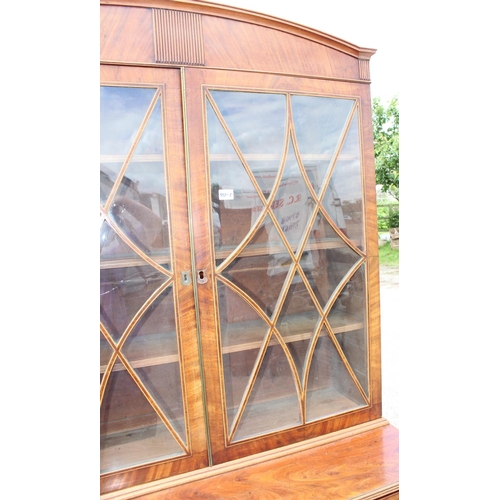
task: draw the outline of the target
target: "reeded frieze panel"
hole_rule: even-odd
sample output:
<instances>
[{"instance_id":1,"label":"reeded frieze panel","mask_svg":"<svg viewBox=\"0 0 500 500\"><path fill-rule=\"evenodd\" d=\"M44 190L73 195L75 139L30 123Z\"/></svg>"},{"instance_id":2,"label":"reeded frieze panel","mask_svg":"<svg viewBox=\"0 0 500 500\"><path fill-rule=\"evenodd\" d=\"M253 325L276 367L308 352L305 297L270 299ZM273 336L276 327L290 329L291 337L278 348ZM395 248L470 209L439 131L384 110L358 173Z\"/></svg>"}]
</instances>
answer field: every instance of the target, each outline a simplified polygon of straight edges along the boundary
<instances>
[{"instance_id":1,"label":"reeded frieze panel","mask_svg":"<svg viewBox=\"0 0 500 500\"><path fill-rule=\"evenodd\" d=\"M369 60L360 59L359 62L359 78L362 80L370 80L369 61Z\"/></svg>"},{"instance_id":2,"label":"reeded frieze panel","mask_svg":"<svg viewBox=\"0 0 500 500\"><path fill-rule=\"evenodd\" d=\"M163 9L152 9L154 29L155 59L157 63L170 63L190 65L204 65L204 59L202 29L201 15L194 13Z\"/></svg>"}]
</instances>

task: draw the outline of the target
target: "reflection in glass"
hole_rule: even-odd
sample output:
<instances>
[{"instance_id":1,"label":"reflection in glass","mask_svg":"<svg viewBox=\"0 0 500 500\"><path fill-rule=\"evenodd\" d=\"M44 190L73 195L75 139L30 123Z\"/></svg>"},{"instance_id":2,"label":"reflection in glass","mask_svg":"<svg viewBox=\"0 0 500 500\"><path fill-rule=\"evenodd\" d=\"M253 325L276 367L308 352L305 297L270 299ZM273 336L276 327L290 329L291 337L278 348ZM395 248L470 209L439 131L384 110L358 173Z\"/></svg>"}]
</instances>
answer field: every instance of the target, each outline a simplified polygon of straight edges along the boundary
<instances>
[{"instance_id":1,"label":"reflection in glass","mask_svg":"<svg viewBox=\"0 0 500 500\"><path fill-rule=\"evenodd\" d=\"M340 283L355 263L359 261L360 256L349 247L335 232L325 219L321 213L319 213L313 226L301 257L300 263L305 275L321 306L324 307Z\"/></svg>"},{"instance_id":2,"label":"reflection in glass","mask_svg":"<svg viewBox=\"0 0 500 500\"><path fill-rule=\"evenodd\" d=\"M183 454L183 450L153 408L127 371L123 370L114 370L111 374L101 406L101 473L107 472L148 462L176 456Z\"/></svg>"},{"instance_id":3,"label":"reflection in glass","mask_svg":"<svg viewBox=\"0 0 500 500\"><path fill-rule=\"evenodd\" d=\"M120 171L122 166L122 162L112 162L110 161L105 164L101 162L100 167L100 202L103 207L108 199L115 182Z\"/></svg>"},{"instance_id":4,"label":"reflection in glass","mask_svg":"<svg viewBox=\"0 0 500 500\"><path fill-rule=\"evenodd\" d=\"M118 196L115 201L110 210L110 218L119 229L138 250L152 258L168 265L167 257L168 239L168 233L163 231L163 225L161 217L154 213L152 209L133 197L130 193L124 196ZM148 200L151 205L155 205L159 210L165 212L164 208L165 198L163 197L159 203L157 198L151 198Z\"/></svg>"},{"instance_id":5,"label":"reflection in glass","mask_svg":"<svg viewBox=\"0 0 500 500\"><path fill-rule=\"evenodd\" d=\"M289 362L281 346L276 344L268 347L244 412L234 437L235 441L270 432L299 425L301 421L300 407L295 384Z\"/></svg>"},{"instance_id":6,"label":"reflection in glass","mask_svg":"<svg viewBox=\"0 0 500 500\"><path fill-rule=\"evenodd\" d=\"M285 138L286 112L286 96L282 94L218 91L213 90L211 94L230 130L232 135L254 175L262 191L267 193L271 191L274 184L282 156Z\"/></svg>"},{"instance_id":7,"label":"reflection in glass","mask_svg":"<svg viewBox=\"0 0 500 500\"><path fill-rule=\"evenodd\" d=\"M276 230L269 217L266 217L261 226L247 245L244 251L236 258L222 271L222 275L230 281L257 303L260 308L270 317L274 312L276 303L292 262L279 234Z\"/></svg>"},{"instance_id":8,"label":"reflection in glass","mask_svg":"<svg viewBox=\"0 0 500 500\"><path fill-rule=\"evenodd\" d=\"M319 313L306 287L299 274L297 272L293 278L287 293L276 325L279 333L288 345L300 377L303 377L304 358L307 352L307 348L320 318Z\"/></svg>"},{"instance_id":9,"label":"reflection in glass","mask_svg":"<svg viewBox=\"0 0 500 500\"><path fill-rule=\"evenodd\" d=\"M131 160L119 182L117 193L112 201L108 215L118 228L134 247L136 252L142 252L159 263L169 267L169 244L164 161L163 156L163 140L161 108L161 101L157 101L143 131L140 126L155 94L155 89L114 87L104 87L101 91L101 205L106 203L116 183L124 161L134 141L140 132L139 140ZM129 256L131 251L129 247L126 252Z\"/></svg>"},{"instance_id":10,"label":"reflection in glass","mask_svg":"<svg viewBox=\"0 0 500 500\"><path fill-rule=\"evenodd\" d=\"M224 248L228 253L236 247L252 227L260 212L257 208L262 206L259 196L247 172L236 154L232 144L209 103L207 105L208 135L210 162L210 171L212 195L212 217L216 248Z\"/></svg>"},{"instance_id":11,"label":"reflection in glass","mask_svg":"<svg viewBox=\"0 0 500 500\"><path fill-rule=\"evenodd\" d=\"M367 352L363 337L365 314L359 307L354 314L354 285L360 272L347 279L364 257L351 246L364 247L358 119L355 99L291 95L291 117L287 115L287 95L210 90L206 103L217 288L229 440L237 441L356 409L366 405L362 392L367 393ZM342 350L342 355L330 336L332 332ZM272 331L272 337L266 349L264 342ZM341 294L332 306L334 294ZM364 297L365 288L358 292Z\"/></svg>"},{"instance_id":12,"label":"reflection in glass","mask_svg":"<svg viewBox=\"0 0 500 500\"><path fill-rule=\"evenodd\" d=\"M119 339L138 311L151 296L168 278L157 270L147 265L142 266L120 267L101 269L100 290L101 321L115 341Z\"/></svg>"},{"instance_id":13,"label":"reflection in glass","mask_svg":"<svg viewBox=\"0 0 500 500\"><path fill-rule=\"evenodd\" d=\"M155 93L155 89L111 87L102 86L100 90L100 146L101 162L100 166L101 176L101 186L100 201L103 206L106 202L119 172L138 132L147 110Z\"/></svg>"},{"instance_id":14,"label":"reflection in glass","mask_svg":"<svg viewBox=\"0 0 500 500\"><path fill-rule=\"evenodd\" d=\"M127 244L116 233L110 224L103 218L101 218L100 239L100 251L101 263L108 260L119 259L129 255L131 251Z\"/></svg>"},{"instance_id":15,"label":"reflection in glass","mask_svg":"<svg viewBox=\"0 0 500 500\"><path fill-rule=\"evenodd\" d=\"M364 227L362 197L362 186L360 164L360 153L358 123L358 112L356 111L342 148L340 156L335 166L332 177L328 183L323 200L323 206L337 227L347 236L362 250L364 249Z\"/></svg>"},{"instance_id":16,"label":"reflection in glass","mask_svg":"<svg viewBox=\"0 0 500 500\"><path fill-rule=\"evenodd\" d=\"M100 149L101 155L127 155L138 132L147 110L157 89L149 88L134 88L101 86L100 93Z\"/></svg>"},{"instance_id":17,"label":"reflection in glass","mask_svg":"<svg viewBox=\"0 0 500 500\"><path fill-rule=\"evenodd\" d=\"M172 286L169 286L156 298L142 314L134 326L122 348L122 352L130 363L133 369L147 365L169 362L178 362L178 353L175 316L174 299Z\"/></svg>"},{"instance_id":18,"label":"reflection in glass","mask_svg":"<svg viewBox=\"0 0 500 500\"><path fill-rule=\"evenodd\" d=\"M258 354L269 328L266 322L254 311L248 303L235 292L221 282L218 282L218 293L223 359L224 377L227 412L230 427L232 427L235 414L242 400L245 390L251 379L251 375ZM237 320L237 314L244 314L246 322L242 323ZM250 319L253 315L254 319Z\"/></svg>"},{"instance_id":19,"label":"reflection in glass","mask_svg":"<svg viewBox=\"0 0 500 500\"><path fill-rule=\"evenodd\" d=\"M327 171L337 151L347 119L354 104L353 100L293 95L292 100L293 119L300 155L314 189L318 195Z\"/></svg>"},{"instance_id":20,"label":"reflection in glass","mask_svg":"<svg viewBox=\"0 0 500 500\"><path fill-rule=\"evenodd\" d=\"M173 285L166 286L170 278L169 224L164 157L161 100L153 101L157 89L144 88L102 87L101 92L101 228L100 235L101 281L100 290L101 322L104 328L101 334L101 380L103 397L101 407L101 471L108 472L186 453L186 431L174 301ZM148 258L160 265L155 267L147 263ZM151 113L146 121L149 108Z\"/></svg>"},{"instance_id":21,"label":"reflection in glass","mask_svg":"<svg viewBox=\"0 0 500 500\"><path fill-rule=\"evenodd\" d=\"M294 252L295 252L304 234L304 230L308 223L315 205L306 183L302 175L292 143L290 142L288 150L288 154L282 178L280 182L279 187L271 207L278 222Z\"/></svg>"},{"instance_id":22,"label":"reflection in glass","mask_svg":"<svg viewBox=\"0 0 500 500\"><path fill-rule=\"evenodd\" d=\"M352 410L367 405L360 392L347 369L325 328L324 327L318 339L313 356L308 378L306 406L306 417L308 422Z\"/></svg>"},{"instance_id":23,"label":"reflection in glass","mask_svg":"<svg viewBox=\"0 0 500 500\"><path fill-rule=\"evenodd\" d=\"M363 264L350 279L345 285L330 311L328 317L330 323L335 330L336 321L338 316L343 316L347 315L357 322L364 321L365 314L366 300L365 273L365 264Z\"/></svg>"},{"instance_id":24,"label":"reflection in glass","mask_svg":"<svg viewBox=\"0 0 500 500\"><path fill-rule=\"evenodd\" d=\"M113 349L105 338L101 332L100 335L100 369L101 377L104 372L110 360L113 353Z\"/></svg>"},{"instance_id":25,"label":"reflection in glass","mask_svg":"<svg viewBox=\"0 0 500 500\"><path fill-rule=\"evenodd\" d=\"M335 334L341 348L367 396L369 395L368 371L368 358L367 335L365 318L366 304L365 264L356 272L343 289L341 294L330 311L328 318L330 324Z\"/></svg>"}]
</instances>

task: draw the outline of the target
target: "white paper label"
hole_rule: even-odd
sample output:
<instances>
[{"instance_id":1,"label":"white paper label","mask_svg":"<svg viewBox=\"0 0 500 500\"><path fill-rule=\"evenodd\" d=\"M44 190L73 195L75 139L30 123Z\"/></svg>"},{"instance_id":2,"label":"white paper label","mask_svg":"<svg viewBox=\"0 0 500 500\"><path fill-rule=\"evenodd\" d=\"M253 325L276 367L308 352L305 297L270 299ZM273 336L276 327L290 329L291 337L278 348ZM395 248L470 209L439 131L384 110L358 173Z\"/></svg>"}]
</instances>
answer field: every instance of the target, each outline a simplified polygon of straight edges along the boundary
<instances>
[{"instance_id":1,"label":"white paper label","mask_svg":"<svg viewBox=\"0 0 500 500\"><path fill-rule=\"evenodd\" d=\"M220 201L227 200L234 200L234 190L232 189L220 189L219 192L219 199Z\"/></svg>"}]
</instances>

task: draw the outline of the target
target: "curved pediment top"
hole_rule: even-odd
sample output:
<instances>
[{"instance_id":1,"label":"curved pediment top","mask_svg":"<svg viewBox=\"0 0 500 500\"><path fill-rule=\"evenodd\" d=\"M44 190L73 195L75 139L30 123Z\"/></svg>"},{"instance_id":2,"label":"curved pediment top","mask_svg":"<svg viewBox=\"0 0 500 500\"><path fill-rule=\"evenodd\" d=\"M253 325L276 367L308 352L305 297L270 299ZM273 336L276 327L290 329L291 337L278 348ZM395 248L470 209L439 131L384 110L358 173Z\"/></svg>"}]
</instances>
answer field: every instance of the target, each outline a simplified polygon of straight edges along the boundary
<instances>
[{"instance_id":1,"label":"curved pediment top","mask_svg":"<svg viewBox=\"0 0 500 500\"><path fill-rule=\"evenodd\" d=\"M101 0L101 5L109 5L179 10L203 15L212 16L248 23L269 28L300 37L321 44L362 60L369 60L376 50L371 48L363 48L329 34L289 21L272 16L244 9L211 2L192 0Z\"/></svg>"}]
</instances>

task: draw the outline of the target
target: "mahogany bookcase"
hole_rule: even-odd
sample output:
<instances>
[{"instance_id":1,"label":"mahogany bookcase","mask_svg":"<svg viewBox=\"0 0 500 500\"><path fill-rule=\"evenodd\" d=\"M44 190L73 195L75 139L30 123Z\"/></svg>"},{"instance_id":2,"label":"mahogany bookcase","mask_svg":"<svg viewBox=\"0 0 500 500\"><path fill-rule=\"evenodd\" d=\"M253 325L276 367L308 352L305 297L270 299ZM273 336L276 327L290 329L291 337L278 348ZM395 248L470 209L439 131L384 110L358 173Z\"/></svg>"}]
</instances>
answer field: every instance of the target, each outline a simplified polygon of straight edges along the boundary
<instances>
[{"instance_id":1,"label":"mahogany bookcase","mask_svg":"<svg viewBox=\"0 0 500 500\"><path fill-rule=\"evenodd\" d=\"M201 1L151 0L101 0L101 155L100 159L101 353L101 498L264 498L267 491L280 498L398 498L398 431L382 417L378 245L371 110L369 61L374 52L306 27L261 14Z\"/></svg>"}]
</instances>

